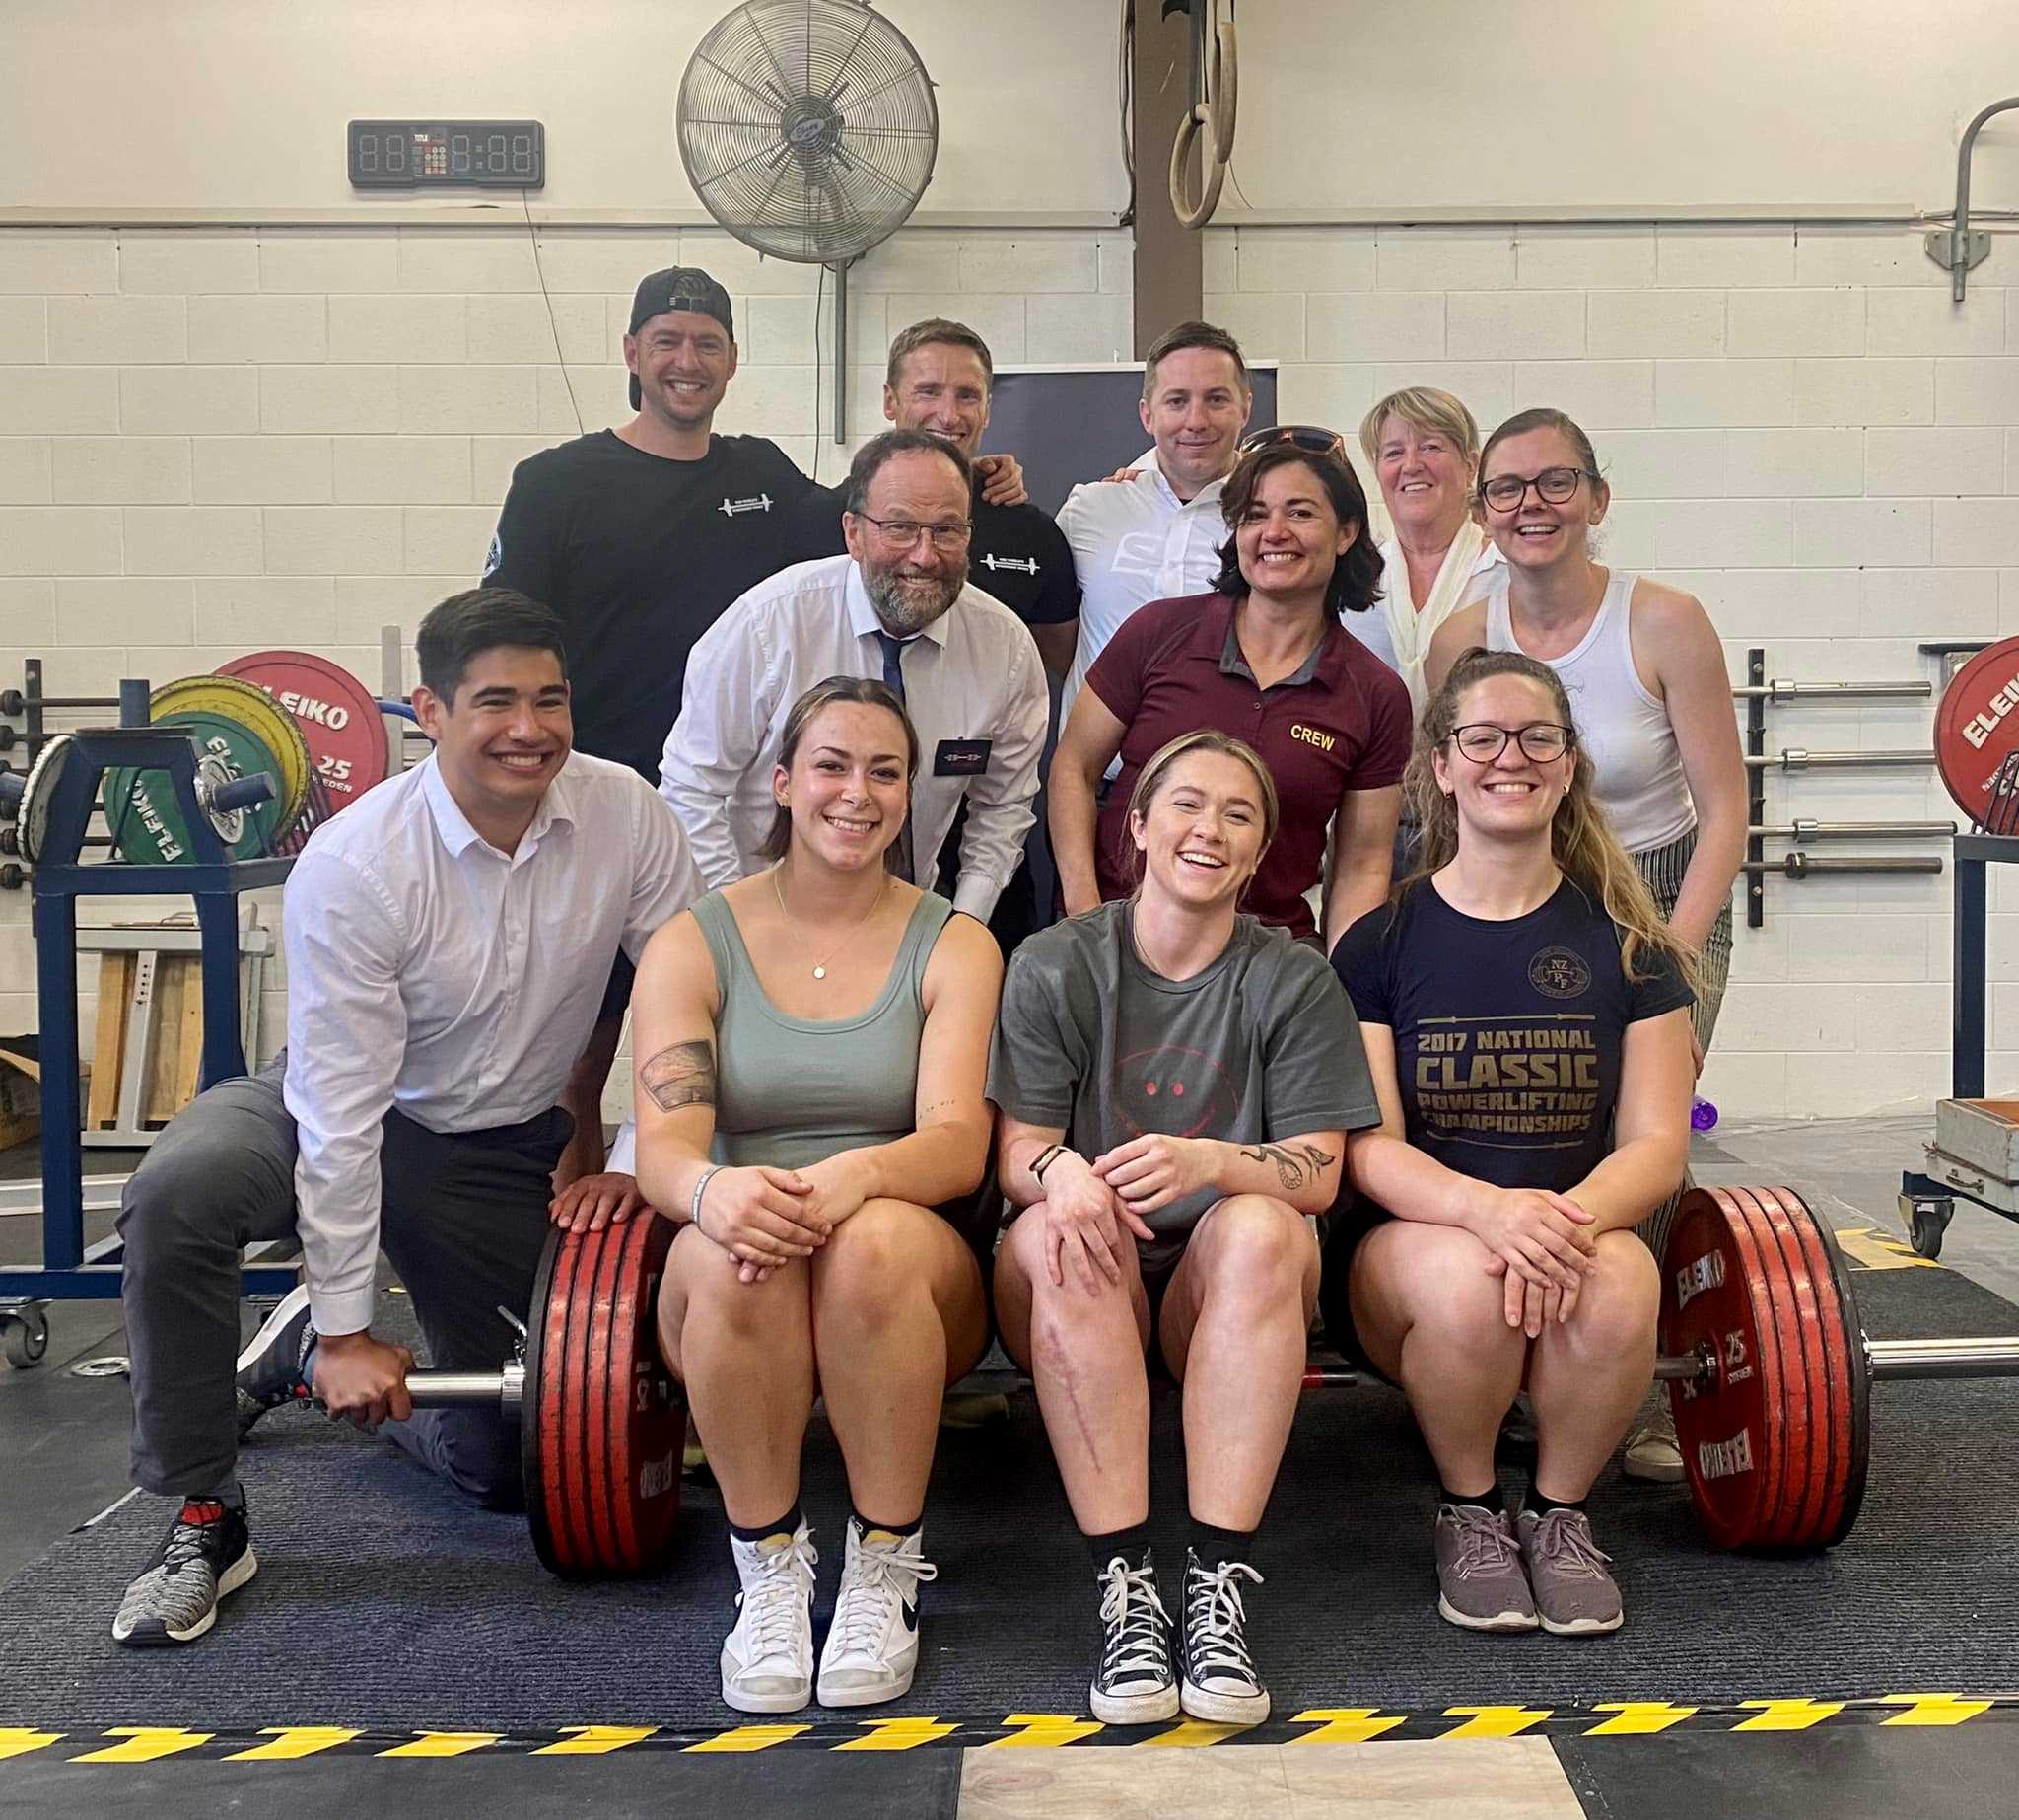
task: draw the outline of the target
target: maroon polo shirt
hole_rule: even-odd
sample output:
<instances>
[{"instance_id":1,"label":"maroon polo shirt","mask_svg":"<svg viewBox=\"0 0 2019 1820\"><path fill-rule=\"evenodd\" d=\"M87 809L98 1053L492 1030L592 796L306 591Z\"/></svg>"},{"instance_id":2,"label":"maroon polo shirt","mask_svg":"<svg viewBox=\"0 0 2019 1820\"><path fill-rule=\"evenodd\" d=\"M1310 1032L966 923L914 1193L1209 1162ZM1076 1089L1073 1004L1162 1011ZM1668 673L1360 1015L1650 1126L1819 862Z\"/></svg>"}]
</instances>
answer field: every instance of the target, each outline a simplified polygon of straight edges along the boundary
<instances>
[{"instance_id":1,"label":"maroon polo shirt","mask_svg":"<svg viewBox=\"0 0 2019 1820\"><path fill-rule=\"evenodd\" d=\"M1282 805L1279 830L1238 907L1298 937L1314 933L1314 919L1303 895L1322 879L1328 827L1344 792L1392 786L1401 780L1411 746L1411 708L1407 689L1397 674L1334 621L1317 650L1292 676L1260 690L1234 636L1234 600L1216 592L1149 603L1121 625L1086 674L1085 683L1123 725L1122 769L1108 794L1096 836L1097 878L1103 901L1123 897L1135 886L1137 855L1127 825L1127 806L1143 767L1165 744L1182 734L1211 727L1254 746L1271 768Z\"/></svg>"}]
</instances>

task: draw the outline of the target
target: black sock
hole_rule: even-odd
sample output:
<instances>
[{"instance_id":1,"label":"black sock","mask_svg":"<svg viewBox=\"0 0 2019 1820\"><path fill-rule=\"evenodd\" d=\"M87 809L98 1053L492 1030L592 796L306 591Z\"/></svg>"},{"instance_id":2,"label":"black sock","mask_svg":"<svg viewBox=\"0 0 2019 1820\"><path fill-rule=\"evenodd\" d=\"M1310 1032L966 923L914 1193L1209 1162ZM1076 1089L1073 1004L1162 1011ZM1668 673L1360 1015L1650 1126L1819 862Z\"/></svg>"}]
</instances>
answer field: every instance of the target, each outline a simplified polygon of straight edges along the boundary
<instances>
[{"instance_id":1,"label":"black sock","mask_svg":"<svg viewBox=\"0 0 2019 1820\"><path fill-rule=\"evenodd\" d=\"M1447 1486L1439 1487L1439 1504L1481 1506L1497 1514L1504 1514L1505 1508L1504 1495L1497 1481L1481 1493L1469 1495L1456 1494Z\"/></svg>"},{"instance_id":2,"label":"black sock","mask_svg":"<svg viewBox=\"0 0 2019 1820\"><path fill-rule=\"evenodd\" d=\"M1131 1569L1140 1569L1147 1560L1150 1545L1148 1521L1098 1535L1084 1536L1098 1573L1104 1573L1110 1561L1117 1556L1122 1557Z\"/></svg>"},{"instance_id":3,"label":"black sock","mask_svg":"<svg viewBox=\"0 0 2019 1820\"><path fill-rule=\"evenodd\" d=\"M870 1518L858 1509L853 1509L852 1514L856 1522L865 1533L874 1529L904 1540L922 1529L923 1512L906 1523L882 1522Z\"/></svg>"},{"instance_id":4,"label":"black sock","mask_svg":"<svg viewBox=\"0 0 2019 1820\"><path fill-rule=\"evenodd\" d=\"M1226 1562L1238 1562L1253 1566L1255 1560L1254 1545L1255 1533L1218 1527L1193 1519L1191 1526L1191 1548L1201 1566L1209 1571Z\"/></svg>"},{"instance_id":5,"label":"black sock","mask_svg":"<svg viewBox=\"0 0 2019 1820\"><path fill-rule=\"evenodd\" d=\"M1561 1501L1547 1497L1532 1485L1523 1508L1540 1518L1557 1509L1566 1509L1579 1512L1584 1512L1585 1502L1583 1498L1573 1501Z\"/></svg>"},{"instance_id":6,"label":"black sock","mask_svg":"<svg viewBox=\"0 0 2019 1820\"><path fill-rule=\"evenodd\" d=\"M749 1543L756 1543L778 1534L795 1534L802 1521L801 1506L797 1501L782 1517L773 1522L749 1527L731 1524L731 1532L735 1539Z\"/></svg>"}]
</instances>

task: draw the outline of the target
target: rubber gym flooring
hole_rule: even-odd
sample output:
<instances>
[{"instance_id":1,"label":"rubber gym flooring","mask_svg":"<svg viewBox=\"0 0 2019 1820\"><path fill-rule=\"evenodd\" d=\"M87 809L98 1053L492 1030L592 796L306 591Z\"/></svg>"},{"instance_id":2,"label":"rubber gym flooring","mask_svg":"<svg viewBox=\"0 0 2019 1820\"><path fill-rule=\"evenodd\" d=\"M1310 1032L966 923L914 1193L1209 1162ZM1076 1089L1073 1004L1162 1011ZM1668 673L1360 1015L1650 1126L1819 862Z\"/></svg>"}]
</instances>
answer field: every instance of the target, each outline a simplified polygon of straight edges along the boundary
<instances>
[{"instance_id":1,"label":"rubber gym flooring","mask_svg":"<svg viewBox=\"0 0 2019 1820\"><path fill-rule=\"evenodd\" d=\"M1372 1386L1306 1397L1271 1514L1254 1632L1279 1717L1245 1736L1194 1724L1104 1734L1082 1716L1091 1588L1028 1397L1014 1399L1007 1426L943 1436L927 1537L942 1575L924 1603L927 1656L910 1700L839 1722L818 1709L764 1726L720 1706L714 1660L732 1588L713 1491L689 1488L677 1564L654 1583L563 1588L537 1569L518 1517L473 1515L390 1450L295 1411L268 1423L244 1464L263 1570L201 1645L136 1657L109 1643L109 1611L164 1521L164 1505L136 1498L75 1534L63 1531L118 1495L123 1471L124 1383L70 1376L71 1362L118 1349L115 1309L60 1306L48 1365L0 1379L0 1572L18 1569L0 1603L0 1810L164 1814L242 1804L310 1814L357 1810L661 1812L693 1802L749 1815L1213 1813L1522 1814L1988 1813L2011 1811L2019 1711L1994 1697L2011 1683L2019 1536L2008 1533L2019 1468L1984 1442L2008 1429L2008 1390L1998 1382L1884 1385L1875 1392L1873 1484L1858 1530L1826 1559L1721 1556L1699 1539L1683 1493L1602 1480L1592 1509L1629 1598L1629 1628L1609 1641L1469 1638L1431 1613L1427 1465L1397 1396ZM1700 1180L1796 1180L1849 1238L1861 1307L1874 1336L2019 1331L2018 1310L1958 1270L1909 1261L1890 1200L1919 1127L1728 1127L1700 1149ZM1944 1260L2009 1292L2019 1283L2019 1233L1961 1212ZM818 1426L808 1453L807 1509L831 1546L844 1508L833 1442ZM1160 1402L1156 1510L1167 1559L1183 1546L1173 1409ZM29 1222L2 1221L0 1247L23 1256Z\"/></svg>"}]
</instances>

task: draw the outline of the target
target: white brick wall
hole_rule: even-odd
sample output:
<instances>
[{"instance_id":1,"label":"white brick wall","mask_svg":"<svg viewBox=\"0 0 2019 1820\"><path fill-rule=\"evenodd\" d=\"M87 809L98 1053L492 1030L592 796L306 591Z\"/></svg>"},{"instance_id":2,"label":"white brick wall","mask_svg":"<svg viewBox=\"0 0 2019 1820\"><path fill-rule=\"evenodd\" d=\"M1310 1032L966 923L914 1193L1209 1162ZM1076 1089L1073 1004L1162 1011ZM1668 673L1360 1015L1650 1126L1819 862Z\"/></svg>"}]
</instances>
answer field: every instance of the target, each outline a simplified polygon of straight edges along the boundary
<instances>
[{"instance_id":1,"label":"white brick wall","mask_svg":"<svg viewBox=\"0 0 2019 1820\"><path fill-rule=\"evenodd\" d=\"M743 359L721 427L769 435L831 479L846 458L813 415L816 355L824 419L832 414L831 283L815 316L816 271L749 254L718 232L541 229L537 262L522 232L360 230L0 231L0 685L29 654L45 657L52 689L104 693L126 672L169 678L269 643L320 650L379 681L378 636L472 579L515 461L551 442L627 416L618 347L636 276L676 260L707 266L735 297ZM2019 632L2019 239L1999 233L1960 311L1913 231L1783 224L1737 227L1214 229L1204 239L1206 310L1282 366L1283 411L1354 429L1378 393L1414 382L1456 389L1488 427L1522 405L1554 402L1586 423L1615 481L1609 559L1654 569L1706 601L1738 675L1748 643L1767 645L1769 673L1808 680L1936 676L1917 640ZM1947 1089L1948 878L1771 877L1767 928L1737 931L1734 986L1704 1088L1731 1114L1834 1114L1909 1104ZM852 437L878 428L881 352L890 331L933 312L971 321L1006 362L1119 358L1131 342L1130 239L1124 232L917 232L886 242L850 273ZM1946 818L1947 798L1926 768L1768 775L1769 818ZM1924 702L1776 707L1770 746L1908 746L1926 738ZM2019 1083L2019 877L1993 887L1993 1086ZM24 1028L34 1010L26 894L0 893L0 1028Z\"/></svg>"}]
</instances>

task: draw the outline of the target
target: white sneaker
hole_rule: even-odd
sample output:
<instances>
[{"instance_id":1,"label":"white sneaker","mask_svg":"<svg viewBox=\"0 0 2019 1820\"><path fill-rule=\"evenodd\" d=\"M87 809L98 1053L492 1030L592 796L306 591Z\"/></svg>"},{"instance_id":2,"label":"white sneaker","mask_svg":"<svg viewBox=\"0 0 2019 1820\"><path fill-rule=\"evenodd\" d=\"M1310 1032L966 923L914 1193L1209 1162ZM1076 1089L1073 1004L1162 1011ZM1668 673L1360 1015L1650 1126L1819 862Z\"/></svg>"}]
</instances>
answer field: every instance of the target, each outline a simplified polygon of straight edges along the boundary
<instances>
[{"instance_id":1,"label":"white sneaker","mask_svg":"<svg viewBox=\"0 0 2019 1820\"><path fill-rule=\"evenodd\" d=\"M937 1566L923 1559L920 1530L898 1540L879 1530L866 1531L852 1515L848 1526L845 1561L833 1620L820 1656L816 1698L825 1707L856 1707L885 1702L903 1696L912 1686L919 1650L917 1606L919 1583L937 1577Z\"/></svg>"},{"instance_id":2,"label":"white sneaker","mask_svg":"<svg viewBox=\"0 0 2019 1820\"><path fill-rule=\"evenodd\" d=\"M723 1700L735 1711L762 1714L793 1712L808 1704L812 1683L812 1607L816 1559L809 1528L802 1519L795 1533L751 1542L731 1537L731 1547L741 1585L737 1623L725 1641L721 1657Z\"/></svg>"},{"instance_id":3,"label":"white sneaker","mask_svg":"<svg viewBox=\"0 0 2019 1820\"><path fill-rule=\"evenodd\" d=\"M1624 1445L1622 1465L1626 1477L1644 1482L1669 1484L1682 1482L1686 1475L1676 1432L1671 1404L1665 1389L1658 1391L1647 1414L1629 1434Z\"/></svg>"}]
</instances>

